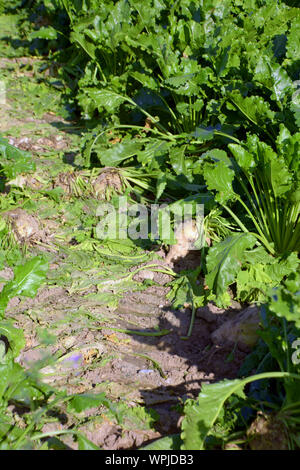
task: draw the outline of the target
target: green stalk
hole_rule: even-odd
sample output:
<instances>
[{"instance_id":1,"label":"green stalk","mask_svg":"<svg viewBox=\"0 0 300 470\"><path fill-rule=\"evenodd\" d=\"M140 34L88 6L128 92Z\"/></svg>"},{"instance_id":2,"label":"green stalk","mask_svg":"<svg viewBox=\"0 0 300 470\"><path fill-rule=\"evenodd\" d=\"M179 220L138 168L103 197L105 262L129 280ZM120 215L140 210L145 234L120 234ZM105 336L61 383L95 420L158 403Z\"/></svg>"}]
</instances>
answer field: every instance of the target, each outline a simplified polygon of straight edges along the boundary
<instances>
[{"instance_id":1,"label":"green stalk","mask_svg":"<svg viewBox=\"0 0 300 470\"><path fill-rule=\"evenodd\" d=\"M105 132L110 130L126 128L129 129L137 129L143 131L145 131L145 127L144 126L132 125L128 125L122 124L124 125L119 124L121 125L116 125L110 128L105 130ZM156 128L149 128L148 127L147 132L151 132L155 134L157 134L163 137L168 140L174 141L176 138L176 136L174 136L171 134L166 135L166 134L161 132Z\"/></svg>"},{"instance_id":2,"label":"green stalk","mask_svg":"<svg viewBox=\"0 0 300 470\"><path fill-rule=\"evenodd\" d=\"M33 441L42 439L55 436L70 434L75 435L79 433L75 430L56 430L54 431L50 431L42 433L35 434L35 435L31 437L32 442Z\"/></svg>"},{"instance_id":3,"label":"green stalk","mask_svg":"<svg viewBox=\"0 0 300 470\"><path fill-rule=\"evenodd\" d=\"M256 205L254 202L254 204L260 215L261 222L261 226L264 226L267 232L268 236L269 236L269 231L265 216L265 210L263 210L262 205L264 206L264 202L263 198L259 198L259 197L257 193L253 178L253 176L251 176L251 178L249 181L255 197Z\"/></svg>"},{"instance_id":4,"label":"green stalk","mask_svg":"<svg viewBox=\"0 0 300 470\"><path fill-rule=\"evenodd\" d=\"M250 211L248 207L240 197L239 195L238 198L239 201L247 212L254 224L263 242L268 249L272 254L275 254L274 250L272 249L266 236L257 222L251 211Z\"/></svg>"},{"instance_id":5,"label":"green stalk","mask_svg":"<svg viewBox=\"0 0 300 470\"><path fill-rule=\"evenodd\" d=\"M240 202L247 211L248 212L256 227L260 234L249 232L249 231L243 224L240 220L227 205L223 204L222 205L229 213L234 219L242 230L243 232L248 233L252 233L256 238L262 242L262 244L266 246L270 253L274 255L275 253L274 249L271 247L263 233L261 231L254 218L248 208L242 200L242 199L238 197L239 202Z\"/></svg>"},{"instance_id":6,"label":"green stalk","mask_svg":"<svg viewBox=\"0 0 300 470\"><path fill-rule=\"evenodd\" d=\"M146 129L142 126L132 125L116 125L105 129L98 134L97 135L92 143L90 149L91 153L92 149L97 141L101 136L107 132L117 129L135 129L144 130ZM159 131L159 130L155 128L153 129L151 128L147 130L155 134L157 134L162 136L166 139L175 141L176 137L172 135L171 134L167 135Z\"/></svg>"},{"instance_id":7,"label":"green stalk","mask_svg":"<svg viewBox=\"0 0 300 470\"><path fill-rule=\"evenodd\" d=\"M172 108L169 106L167 102L161 94L159 94L160 99L161 99L167 108L173 118L176 124L176 121L178 124L178 119ZM182 133L182 129L178 129L180 130L180 133ZM181 127L180 124L179 127Z\"/></svg>"},{"instance_id":8,"label":"green stalk","mask_svg":"<svg viewBox=\"0 0 300 470\"><path fill-rule=\"evenodd\" d=\"M120 95L119 94L117 95L121 97L124 99L134 106L141 112L145 115L150 118L154 125L156 126L168 135L172 135L164 126L160 124L159 120L158 120L136 103L130 98L126 96Z\"/></svg>"},{"instance_id":9,"label":"green stalk","mask_svg":"<svg viewBox=\"0 0 300 470\"><path fill-rule=\"evenodd\" d=\"M148 184L149 183L143 182L141 180L130 177L126 177L126 179L136 185L141 187L142 189L147 190L153 190L153 186Z\"/></svg>"},{"instance_id":10,"label":"green stalk","mask_svg":"<svg viewBox=\"0 0 300 470\"><path fill-rule=\"evenodd\" d=\"M238 140L238 139L227 134L223 132L217 131L214 132L215 135L219 135L227 138L239 144L241 144L240 140Z\"/></svg>"},{"instance_id":11,"label":"green stalk","mask_svg":"<svg viewBox=\"0 0 300 470\"><path fill-rule=\"evenodd\" d=\"M234 219L239 226L242 230L242 231L246 233L250 232L248 230L243 224L240 220L228 206L224 204L222 204L222 205Z\"/></svg>"},{"instance_id":12,"label":"green stalk","mask_svg":"<svg viewBox=\"0 0 300 470\"><path fill-rule=\"evenodd\" d=\"M290 249L292 250L296 248L297 248L297 241L299 244L300 234L300 223L298 222L297 222L299 215L300 203L296 204L291 207L289 207L290 211L289 217L289 224L288 229L285 234L284 241L284 245L288 251Z\"/></svg>"},{"instance_id":13,"label":"green stalk","mask_svg":"<svg viewBox=\"0 0 300 470\"><path fill-rule=\"evenodd\" d=\"M281 228L280 232L283 250L284 250L285 246L287 242L287 235L291 233L292 225L290 216L289 211L290 213L290 208L288 204L286 202L284 205L282 219L283 221L287 221L289 222L285 225L284 223L281 224Z\"/></svg>"},{"instance_id":14,"label":"green stalk","mask_svg":"<svg viewBox=\"0 0 300 470\"><path fill-rule=\"evenodd\" d=\"M296 227L290 240L286 247L286 251L299 251L300 245L300 241L299 243L300 237L300 224L299 222L296 226Z\"/></svg>"},{"instance_id":15,"label":"green stalk","mask_svg":"<svg viewBox=\"0 0 300 470\"><path fill-rule=\"evenodd\" d=\"M281 410L283 413L287 411L292 411L293 413L293 409L294 410L299 412L300 408L300 401L296 402L294 402L288 405L284 406Z\"/></svg>"},{"instance_id":16,"label":"green stalk","mask_svg":"<svg viewBox=\"0 0 300 470\"><path fill-rule=\"evenodd\" d=\"M266 200L269 211L269 217L271 224L272 238L278 251L282 251L281 245L281 241L280 232L281 232L279 223L280 221L280 208L278 203L278 199L275 192L272 182L267 179L266 182L269 198L268 196Z\"/></svg>"},{"instance_id":17,"label":"green stalk","mask_svg":"<svg viewBox=\"0 0 300 470\"><path fill-rule=\"evenodd\" d=\"M261 220L260 221L260 224L263 225L263 213L261 209L260 201L259 200L256 193L256 189L253 182L253 178L252 177L248 177L248 175L244 172L245 175L254 193L256 199L257 205L255 203L252 196L251 196L245 183L244 182L242 177L238 177L238 180L246 194L249 201L256 215L257 219Z\"/></svg>"},{"instance_id":18,"label":"green stalk","mask_svg":"<svg viewBox=\"0 0 300 470\"><path fill-rule=\"evenodd\" d=\"M257 173L257 180L258 188L262 194L266 196L261 198L261 203L264 208L264 213L268 216L264 220L265 231L270 239L276 242L276 226L274 222L274 218L273 214L274 214L276 209L272 204L271 200L269 196L271 190L267 182L264 182L260 177Z\"/></svg>"},{"instance_id":19,"label":"green stalk","mask_svg":"<svg viewBox=\"0 0 300 470\"><path fill-rule=\"evenodd\" d=\"M183 133L184 129L184 124L176 115L175 119L175 123L177 130L179 130L180 133ZM171 94L173 99L176 107L176 106L180 100L180 97L178 100L178 96L176 94L172 93Z\"/></svg>"}]
</instances>

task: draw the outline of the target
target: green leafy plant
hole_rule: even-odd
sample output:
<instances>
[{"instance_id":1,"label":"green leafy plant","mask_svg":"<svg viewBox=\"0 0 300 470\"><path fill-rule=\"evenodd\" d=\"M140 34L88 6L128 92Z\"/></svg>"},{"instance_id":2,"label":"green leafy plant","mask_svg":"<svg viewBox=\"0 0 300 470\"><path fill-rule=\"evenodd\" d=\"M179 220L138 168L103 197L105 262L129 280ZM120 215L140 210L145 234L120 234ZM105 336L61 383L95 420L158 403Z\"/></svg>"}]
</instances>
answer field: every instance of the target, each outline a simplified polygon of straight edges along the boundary
<instances>
[{"instance_id":1,"label":"green leafy plant","mask_svg":"<svg viewBox=\"0 0 300 470\"><path fill-rule=\"evenodd\" d=\"M156 128L167 142L177 135L178 139L164 149L167 153L172 149L168 162L177 174L186 174L188 167L180 168L180 161L185 160L186 165L190 155L201 152L201 148L211 144L203 136L213 128L217 128L230 135L237 134L241 137L245 129L250 129L266 140L274 139L281 122L293 133L296 129L293 113L294 105L290 100L294 92L293 81L297 79L295 59L298 45L295 31L298 19L298 10L286 6L282 1L278 7L262 2L251 5L236 5L233 1L192 4L186 1L173 3L166 0L143 5L135 1L102 2L101 9L95 1L78 3L68 0L62 2L69 17L71 30L70 39L76 50L80 51L77 61L71 60L74 74L79 75L78 88L78 102L86 118L92 118L99 112L101 120L110 122L114 126L125 125L133 128L147 118L151 127ZM149 148L159 146L156 134L147 139L144 160L147 154L149 164L154 153L149 154ZM261 58L257 65L252 50L258 50ZM102 150L99 145L92 150L101 158ZM80 72L78 67L80 60L85 73ZM181 145L181 150L175 152L175 147Z\"/></svg>"},{"instance_id":2,"label":"green leafy plant","mask_svg":"<svg viewBox=\"0 0 300 470\"><path fill-rule=\"evenodd\" d=\"M233 395L245 399L244 388L247 384L261 380L273 378L300 381L300 375L296 374L280 372L269 372L251 376L244 379L239 379L222 381L214 384L205 385L199 395L198 400L186 400L184 407L184 418L181 426L182 430L180 437L157 440L154 444L150 444L149 449L154 450L162 449L167 450L175 449L188 450L204 450L207 437L213 431L213 427L222 413L225 402ZM299 404L294 404L293 412L296 419L299 414ZM286 407L281 409L281 417L291 409L291 405L286 405ZM148 447L143 448L148 450Z\"/></svg>"},{"instance_id":3,"label":"green leafy plant","mask_svg":"<svg viewBox=\"0 0 300 470\"><path fill-rule=\"evenodd\" d=\"M16 360L25 345L25 338L22 329L16 328L13 321L3 319L5 309L9 300L16 296L34 297L38 289L44 281L48 270L48 263L43 257L38 256L28 261L22 266L18 266L14 271L14 279L6 283L0 295L0 371L1 375L0 394L0 450L48 448L57 446L57 440L52 445L49 440L49 445L42 442L47 438L71 433L77 439L79 450L99 449L77 430L65 430L47 433L41 432L43 425L47 420L47 416L50 411L55 412L66 403L69 411L78 413L95 406L105 406L115 415L114 407L104 394L92 394L70 395L57 391L42 381L39 372L40 364L38 368L26 370ZM18 409L23 409L22 427L15 421L17 417L7 412L7 407L12 404ZM61 441L61 448L65 447Z\"/></svg>"},{"instance_id":4,"label":"green leafy plant","mask_svg":"<svg viewBox=\"0 0 300 470\"><path fill-rule=\"evenodd\" d=\"M300 328L300 275L299 270L295 272L291 272L283 282L276 288L269 291L269 300L268 307L270 312L281 318L285 318L289 322L293 322L297 328Z\"/></svg>"},{"instance_id":5,"label":"green leafy plant","mask_svg":"<svg viewBox=\"0 0 300 470\"><path fill-rule=\"evenodd\" d=\"M299 361L293 358L298 354L294 351L293 357L293 343L300 335L299 324L300 307L299 302L299 272L290 274L284 283L280 287L269 289L268 302L261 307L262 328L260 334L262 339L256 348L247 358L240 371L240 378L256 369L256 374L243 378L232 380L227 380L203 386L197 400L188 400L184 403L183 412L184 418L182 422L180 435L161 439L146 447L146 449L173 449L196 450L210 448L211 441L219 445L237 441L242 445L248 444L247 432L254 417L254 412L261 411L279 423L280 430L280 436L273 435L273 439L278 438L278 443L283 441L286 448L294 449L299 447L299 400L300 374ZM234 399L232 408L233 412L226 415L229 403ZM228 419L234 419L229 427ZM244 389L249 384L246 394ZM272 433L271 428L268 432Z\"/></svg>"},{"instance_id":6,"label":"green leafy plant","mask_svg":"<svg viewBox=\"0 0 300 470\"><path fill-rule=\"evenodd\" d=\"M299 202L298 198L299 188L298 174L299 168L298 148L300 143L300 133L291 135L283 125L277 141L277 152L253 135L248 135L246 145L228 144L234 158L211 164L207 163L204 168L204 175L209 189L217 191L216 199L230 214L244 233L254 232L256 237L272 255L280 255L299 250L299 237L300 233L299 216ZM238 201L245 211L248 221L248 227L250 222L254 230L247 229L245 225L228 206L229 201ZM233 189L232 183L235 178L241 187L239 193Z\"/></svg>"},{"instance_id":7,"label":"green leafy plant","mask_svg":"<svg viewBox=\"0 0 300 470\"><path fill-rule=\"evenodd\" d=\"M300 203L298 199L299 185L298 177L299 169L299 133L292 135L282 126L276 142L277 152L253 135L248 135L245 145L228 144L233 157L227 156L223 151L222 160L215 157L213 161L204 163L204 175L208 189L215 192L217 201L227 212L237 225L241 233L232 235L209 250L207 261L208 272L206 282L218 296L237 279L239 295L258 280L257 287L263 291L266 284L274 281L276 286L292 270L296 268L298 264L296 253L299 249L300 231L299 211ZM251 259L246 250L251 250L259 256Z\"/></svg>"},{"instance_id":8,"label":"green leafy plant","mask_svg":"<svg viewBox=\"0 0 300 470\"><path fill-rule=\"evenodd\" d=\"M192 306L192 319L185 340L191 335L196 309L211 300L220 306L229 306L233 297L243 303L262 303L259 345L247 356L237 379L204 385L198 399L183 402L181 434L166 436L145 449L224 449L230 442L245 448L252 448L250 431L261 414L280 424L285 448L299 448L299 369L294 350L299 334L299 169L300 123L298 83L299 79L299 10L293 2L260 0L241 2L234 0L187 1L153 0L143 3L135 0L80 0L35 1L23 2L29 17L22 27L31 51L48 53L49 77L56 75L70 107L76 105L86 127L81 145L85 169L71 183L67 199L58 188L37 191L25 204L34 206L37 197L51 200L51 209L59 207L69 229L59 237L75 244L64 249L68 257L67 266L51 273L51 282L68 283L70 294L92 285L97 286L97 294L90 294L99 304L115 308L126 291L137 287L132 277L145 266L128 272L128 267L147 261L151 257L130 240L95 240L96 218L82 211L87 199L97 197L91 168L102 166L116 177L116 186L100 187L101 196L115 205L123 190L134 201L151 202L166 201L172 211L186 202L205 204L204 231L212 246L200 242L201 262L197 268L179 273L153 264L151 268L175 277L168 296L175 308ZM65 448L60 435L73 434L81 450L99 449L74 427L48 433L42 431L49 415L63 410L75 417L90 408L100 406L125 430L137 424L142 429L150 429L159 418L156 413L139 406L128 409L127 403L112 404L103 393L71 395L55 390L44 383L38 367L26 371L16 360L24 346L24 333L4 317L9 300L16 296L34 296L46 275L47 263L41 256L15 268L13 280L6 283L0 295L0 367L3 380L0 385L0 448ZM17 174L34 170L32 158L0 138L0 175L2 192ZM33 84L28 88L36 104L36 113L42 115L46 104L50 111L48 87ZM1 265L15 249L8 224L0 220ZM3 211L31 192L13 190L13 194L0 196ZM170 331L143 332L110 327L111 331L144 336L162 336ZM92 283L83 268L98 270ZM165 377L158 363L147 356L139 355L148 360ZM79 263L81 275L71 276ZM111 292L111 273L117 278ZM43 90L46 100L38 100Z\"/></svg>"}]
</instances>

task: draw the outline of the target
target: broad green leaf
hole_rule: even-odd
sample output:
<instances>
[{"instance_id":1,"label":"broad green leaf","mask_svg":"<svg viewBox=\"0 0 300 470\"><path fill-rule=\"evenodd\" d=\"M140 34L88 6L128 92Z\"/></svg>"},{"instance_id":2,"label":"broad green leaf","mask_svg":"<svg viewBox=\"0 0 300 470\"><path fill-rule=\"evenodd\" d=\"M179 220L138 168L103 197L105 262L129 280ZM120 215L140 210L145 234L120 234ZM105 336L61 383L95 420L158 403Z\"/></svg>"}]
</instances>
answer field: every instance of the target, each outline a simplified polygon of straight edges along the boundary
<instances>
[{"instance_id":1,"label":"broad green leaf","mask_svg":"<svg viewBox=\"0 0 300 470\"><path fill-rule=\"evenodd\" d=\"M193 291L188 278L189 277L181 275L179 278L172 282L172 286L170 291L168 292L167 297L172 302L172 306L176 309L184 308L184 305L192 303L193 299Z\"/></svg>"},{"instance_id":2,"label":"broad green leaf","mask_svg":"<svg viewBox=\"0 0 300 470\"><path fill-rule=\"evenodd\" d=\"M232 185L233 180L235 175L233 170L228 167L224 161L220 161L214 164L208 163L204 164L204 176L208 189L217 191L217 194L215 198L217 202L224 204L230 199L234 198L235 194Z\"/></svg>"},{"instance_id":3,"label":"broad green leaf","mask_svg":"<svg viewBox=\"0 0 300 470\"><path fill-rule=\"evenodd\" d=\"M209 287L217 296L221 296L226 290L235 280L238 273L241 269L244 258L244 251L253 247L256 241L255 236L249 233L236 233L210 248L207 257L207 269L206 282Z\"/></svg>"},{"instance_id":4,"label":"broad green leaf","mask_svg":"<svg viewBox=\"0 0 300 470\"><path fill-rule=\"evenodd\" d=\"M185 146L180 146L171 148L169 153L170 161L172 167L177 175L184 174L186 174L185 155Z\"/></svg>"},{"instance_id":5,"label":"broad green leaf","mask_svg":"<svg viewBox=\"0 0 300 470\"><path fill-rule=\"evenodd\" d=\"M230 95L229 95L231 100L238 109L252 122L257 125L262 127L266 127L267 122L272 122L273 118L274 120L275 113L270 109L270 105L259 96L252 96L244 98L239 94L235 93Z\"/></svg>"},{"instance_id":6,"label":"broad green leaf","mask_svg":"<svg viewBox=\"0 0 300 470\"><path fill-rule=\"evenodd\" d=\"M26 173L35 170L35 164L32 159L29 153L21 150L9 144L7 140L1 137L0 138L0 154L1 158L0 163L0 174L1 170L9 180L13 179L20 173Z\"/></svg>"},{"instance_id":7,"label":"broad green leaf","mask_svg":"<svg viewBox=\"0 0 300 470\"><path fill-rule=\"evenodd\" d=\"M284 100L289 93L291 93L293 84L287 73L282 66L276 63L272 63L267 55L262 55L257 62L255 68L254 74L254 78L262 84L267 88L273 92L272 98L279 102Z\"/></svg>"},{"instance_id":8,"label":"broad green leaf","mask_svg":"<svg viewBox=\"0 0 300 470\"><path fill-rule=\"evenodd\" d=\"M40 191L40 193L45 195L52 199L57 203L59 203L64 193L64 192L63 188L59 187L56 187L56 188L48 190Z\"/></svg>"},{"instance_id":9,"label":"broad green leaf","mask_svg":"<svg viewBox=\"0 0 300 470\"><path fill-rule=\"evenodd\" d=\"M172 304L175 309L179 309L183 308L187 304L193 304L195 308L202 306L204 301L204 290L202 285L198 283L199 268L195 269L197 270L192 270L183 272L179 277L172 282L171 286L171 290L167 293L167 298L171 300Z\"/></svg>"},{"instance_id":10,"label":"broad green leaf","mask_svg":"<svg viewBox=\"0 0 300 470\"><path fill-rule=\"evenodd\" d=\"M279 125L280 130L276 140L276 144L278 149L281 149L285 144L285 143L289 141L291 137L291 134L289 130L282 124Z\"/></svg>"},{"instance_id":11,"label":"broad green leaf","mask_svg":"<svg viewBox=\"0 0 300 470\"><path fill-rule=\"evenodd\" d=\"M159 86L156 80L151 76L144 74L146 73L141 73L137 71L135 71L130 73L130 75L138 81L145 87L150 89L154 91L158 90Z\"/></svg>"},{"instance_id":12,"label":"broad green leaf","mask_svg":"<svg viewBox=\"0 0 300 470\"><path fill-rule=\"evenodd\" d=\"M201 159L207 158L208 157L214 161L217 162L221 161L225 163L228 167L232 167L232 162L225 151L224 150L216 149L212 149L206 152L201 155Z\"/></svg>"},{"instance_id":13,"label":"broad green leaf","mask_svg":"<svg viewBox=\"0 0 300 470\"><path fill-rule=\"evenodd\" d=\"M83 50L88 54L90 58L95 59L96 57L95 55L96 47L92 42L87 40L84 36L84 35L76 31L73 31L70 36L71 41L75 42L80 45Z\"/></svg>"},{"instance_id":14,"label":"broad green leaf","mask_svg":"<svg viewBox=\"0 0 300 470\"><path fill-rule=\"evenodd\" d=\"M292 253L291 255L284 259L279 260L269 255L267 260L263 255L261 259L254 262L254 260L250 261L250 266L246 266L243 270L238 273L236 281L237 281L237 296L243 301L247 301L249 302L253 300L264 301L267 293L271 288L280 285L284 278L291 273L291 271L296 270L299 264L296 253ZM255 292L255 296L252 300L251 294ZM249 258L252 257L246 252Z\"/></svg>"},{"instance_id":15,"label":"broad green leaf","mask_svg":"<svg viewBox=\"0 0 300 470\"><path fill-rule=\"evenodd\" d=\"M225 381L207 385L203 385L202 390L197 400L186 400L184 408L184 418L182 424L182 429L181 438L183 442L181 446L181 450L204 450L205 439L221 412L225 402L233 393L237 394L242 398L245 396L243 392L244 381L237 379Z\"/></svg>"},{"instance_id":16,"label":"broad green leaf","mask_svg":"<svg viewBox=\"0 0 300 470\"><path fill-rule=\"evenodd\" d=\"M194 73L190 73L192 74L187 74L175 76L173 76L165 80L165 84L170 85L173 87L180 87L185 85L190 82L193 77L194 77Z\"/></svg>"},{"instance_id":17,"label":"broad green leaf","mask_svg":"<svg viewBox=\"0 0 300 470\"><path fill-rule=\"evenodd\" d=\"M37 403L45 398L45 395L43 391L43 385L39 384L34 376L30 376L26 374L25 370L19 366L20 365L14 362L14 369L11 378L10 388L7 390L6 394L8 401L14 401L26 407L34 406L32 404L36 401ZM19 376L16 375L16 370L19 374ZM17 366L21 369L17 371L18 367Z\"/></svg>"},{"instance_id":18,"label":"broad green leaf","mask_svg":"<svg viewBox=\"0 0 300 470\"><path fill-rule=\"evenodd\" d=\"M118 143L112 146L110 149L102 151L100 157L101 163L105 166L109 166L113 167L118 165L121 162L138 154L141 149L141 144L137 142L133 141L129 141L122 143Z\"/></svg>"},{"instance_id":19,"label":"broad green leaf","mask_svg":"<svg viewBox=\"0 0 300 470\"><path fill-rule=\"evenodd\" d=\"M174 76L167 79L164 83L166 87L171 89L176 88L176 93L181 96L199 96L199 86L197 78L195 74L191 73L187 73L179 76ZM206 78L205 72L203 72L203 79ZM199 76L199 83L203 82Z\"/></svg>"},{"instance_id":20,"label":"broad green leaf","mask_svg":"<svg viewBox=\"0 0 300 470\"><path fill-rule=\"evenodd\" d=\"M207 128L200 126L196 128L196 130L190 135L200 141L204 142L208 140L212 140L214 137L214 133L216 129L216 128L209 127Z\"/></svg>"},{"instance_id":21,"label":"broad green leaf","mask_svg":"<svg viewBox=\"0 0 300 470\"><path fill-rule=\"evenodd\" d=\"M165 162L168 152L170 148L173 144L162 139L149 138L149 140L138 154L137 160L144 166L148 166L149 170L158 169L161 173L161 168Z\"/></svg>"},{"instance_id":22,"label":"broad green leaf","mask_svg":"<svg viewBox=\"0 0 300 470\"><path fill-rule=\"evenodd\" d=\"M182 425L182 429L181 438L183 442L181 446L181 450L203 450L205 446L205 440L220 414L227 399L233 394L237 395L241 398L245 397L243 390L246 384L259 380L270 378L285 379L293 378L300 381L300 375L292 374L285 372L269 372L251 376L241 380L237 379L233 380L226 380L208 385L204 384L197 400L188 400L185 402L184 411L185 416Z\"/></svg>"},{"instance_id":23,"label":"broad green leaf","mask_svg":"<svg viewBox=\"0 0 300 470\"><path fill-rule=\"evenodd\" d=\"M236 160L238 164L242 169L246 171L255 167L256 165L255 159L253 157L249 152L240 145L236 144L229 144L228 146L230 149Z\"/></svg>"},{"instance_id":24,"label":"broad green leaf","mask_svg":"<svg viewBox=\"0 0 300 470\"><path fill-rule=\"evenodd\" d=\"M23 370L19 364L15 364L11 359L8 363L0 363L0 374L1 378L0 385L0 403L2 406L2 400L5 393L7 389L10 385L12 377L15 377L16 380L20 380L24 379L24 375Z\"/></svg>"},{"instance_id":25,"label":"broad green leaf","mask_svg":"<svg viewBox=\"0 0 300 470\"><path fill-rule=\"evenodd\" d=\"M215 64L216 72L219 78L220 77L226 75L228 62L229 60L229 54L230 46L229 46L223 49L219 49L215 60Z\"/></svg>"},{"instance_id":26,"label":"broad green leaf","mask_svg":"<svg viewBox=\"0 0 300 470\"><path fill-rule=\"evenodd\" d=\"M99 394L82 394L74 395L74 396L68 403L68 410L70 411L74 411L78 413L80 413L85 410L90 408L102 406L102 405L106 406L108 405L108 401L104 392Z\"/></svg>"},{"instance_id":27,"label":"broad green leaf","mask_svg":"<svg viewBox=\"0 0 300 470\"><path fill-rule=\"evenodd\" d=\"M113 91L105 89L90 88L86 90L89 99L93 101L94 107L99 109L100 113L103 109L109 112L113 113L117 109L119 105L128 100L127 98Z\"/></svg>"},{"instance_id":28,"label":"broad green leaf","mask_svg":"<svg viewBox=\"0 0 300 470\"><path fill-rule=\"evenodd\" d=\"M263 263L264 265L272 263L277 261L274 257L269 254L264 247L260 245L251 250L247 250L244 254L244 258L245 262L250 264Z\"/></svg>"},{"instance_id":29,"label":"broad green leaf","mask_svg":"<svg viewBox=\"0 0 300 470\"><path fill-rule=\"evenodd\" d=\"M0 320L0 336L4 336L7 340L9 346L6 352L6 354L3 358L2 362L6 362L11 359L18 356L20 352L24 347L26 343L24 333L22 329L16 328L15 329L13 320ZM1 357L0 360L1 363Z\"/></svg>"},{"instance_id":30,"label":"broad green leaf","mask_svg":"<svg viewBox=\"0 0 300 470\"><path fill-rule=\"evenodd\" d=\"M35 378L27 374L25 370L17 363L12 360L5 364L0 364L0 374L1 378L0 385L0 402L1 404L1 399L7 403L12 400L17 402L24 406L28 407L32 406L34 400L40 400L44 398L44 387L46 391L47 386L42 385L37 383Z\"/></svg>"},{"instance_id":31,"label":"broad green leaf","mask_svg":"<svg viewBox=\"0 0 300 470\"><path fill-rule=\"evenodd\" d=\"M300 329L300 276L299 271L295 271L289 275L287 279L279 286L269 291L269 302L268 307L270 311L276 315L281 318L285 318L289 322L295 322L296 327Z\"/></svg>"},{"instance_id":32,"label":"broad green leaf","mask_svg":"<svg viewBox=\"0 0 300 470\"><path fill-rule=\"evenodd\" d=\"M294 60L297 58L299 59L300 55L300 37L299 33L300 27L300 18L296 17L292 22L289 31L286 48L286 54L289 59Z\"/></svg>"},{"instance_id":33,"label":"broad green leaf","mask_svg":"<svg viewBox=\"0 0 300 470\"><path fill-rule=\"evenodd\" d=\"M43 256L36 256L24 264L19 266L14 269L14 279L6 283L0 295L0 316L3 316L6 307L9 300L14 297L20 295L33 298L36 294L38 289L45 280L48 269L48 263Z\"/></svg>"},{"instance_id":34,"label":"broad green leaf","mask_svg":"<svg viewBox=\"0 0 300 470\"><path fill-rule=\"evenodd\" d=\"M295 117L295 121L297 128L300 128L300 99L299 97L300 95L298 95L298 103L292 103L291 106L291 110L293 113Z\"/></svg>"},{"instance_id":35,"label":"broad green leaf","mask_svg":"<svg viewBox=\"0 0 300 470\"><path fill-rule=\"evenodd\" d=\"M297 173L300 167L300 157L299 159L300 151L300 132L296 133L292 135L282 123L280 126L280 131L276 141L277 148L279 152L286 162L289 169L294 171Z\"/></svg>"},{"instance_id":36,"label":"broad green leaf","mask_svg":"<svg viewBox=\"0 0 300 470\"><path fill-rule=\"evenodd\" d=\"M54 28L50 26L46 27L44 27L40 28L38 31L34 31L28 35L30 40L38 38L41 39L54 40L58 38L58 31Z\"/></svg>"},{"instance_id":37,"label":"broad green leaf","mask_svg":"<svg viewBox=\"0 0 300 470\"><path fill-rule=\"evenodd\" d=\"M285 162L283 157L278 156L271 148L263 142L260 142L258 146L259 168L258 170L262 176L262 180L264 178L268 181L268 185L273 189L275 196L281 196L291 189L292 181L292 175L289 170Z\"/></svg>"},{"instance_id":38,"label":"broad green leaf","mask_svg":"<svg viewBox=\"0 0 300 470\"><path fill-rule=\"evenodd\" d=\"M248 135L247 140L247 146L250 152L254 157L257 165L256 176L257 181L261 182L263 190L268 197L277 196L281 196L291 189L293 177L292 173L289 170L288 165L285 161L283 156L279 155L273 150L271 146L262 141L260 141L256 135ZM270 194L270 190L272 187L273 195ZM287 159L288 161L288 154Z\"/></svg>"}]
</instances>

